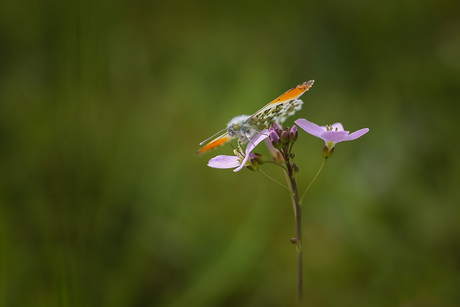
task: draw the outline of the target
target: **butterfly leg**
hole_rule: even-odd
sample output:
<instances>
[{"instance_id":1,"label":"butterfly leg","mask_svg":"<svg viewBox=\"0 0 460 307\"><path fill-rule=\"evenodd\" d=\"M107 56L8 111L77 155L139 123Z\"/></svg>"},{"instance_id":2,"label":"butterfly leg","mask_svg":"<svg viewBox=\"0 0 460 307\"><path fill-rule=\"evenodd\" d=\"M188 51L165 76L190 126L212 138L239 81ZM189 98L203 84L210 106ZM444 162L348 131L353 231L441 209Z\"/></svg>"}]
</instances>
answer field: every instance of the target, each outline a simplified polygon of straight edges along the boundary
<instances>
[{"instance_id":1,"label":"butterfly leg","mask_svg":"<svg viewBox=\"0 0 460 307\"><path fill-rule=\"evenodd\" d=\"M255 146L256 145L252 142L252 138L258 134L259 132L260 134L260 130L253 128L251 128L248 132L244 134L245 138L251 143Z\"/></svg>"},{"instance_id":2,"label":"butterfly leg","mask_svg":"<svg viewBox=\"0 0 460 307\"><path fill-rule=\"evenodd\" d=\"M252 143L254 146L256 145L252 142L251 137L251 135L249 134L245 134L245 136L248 140L248 142Z\"/></svg>"}]
</instances>

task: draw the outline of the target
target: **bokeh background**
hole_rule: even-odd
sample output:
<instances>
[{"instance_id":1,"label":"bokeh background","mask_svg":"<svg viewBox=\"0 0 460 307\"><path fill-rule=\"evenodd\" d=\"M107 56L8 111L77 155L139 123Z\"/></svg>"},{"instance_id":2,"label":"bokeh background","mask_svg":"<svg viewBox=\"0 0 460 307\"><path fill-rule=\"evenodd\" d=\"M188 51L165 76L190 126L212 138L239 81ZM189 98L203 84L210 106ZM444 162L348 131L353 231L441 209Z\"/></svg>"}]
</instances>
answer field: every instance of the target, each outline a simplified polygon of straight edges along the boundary
<instances>
[{"instance_id":1,"label":"bokeh background","mask_svg":"<svg viewBox=\"0 0 460 307\"><path fill-rule=\"evenodd\" d=\"M205 156L195 157L199 142L223 128L231 117L253 112L288 89L312 78L317 82L303 97L305 107L285 124L292 125L295 118L305 118L322 125L341 121L349 131L369 127L371 132L356 141L339 144L307 196L303 210L305 306L460 306L460 170L458 136L460 88L460 2L455 0L325 1L151 1L137 0L23 1L2 1L0 15L0 306L289 306L295 304L295 248L288 240L295 235L293 212L288 193L259 174L244 170L238 173L207 168L207 161L214 155L231 153L229 145ZM322 141L301 132L296 148L300 187L305 189L321 164ZM264 171L281 181L285 178L274 165L264 165Z\"/></svg>"}]
</instances>

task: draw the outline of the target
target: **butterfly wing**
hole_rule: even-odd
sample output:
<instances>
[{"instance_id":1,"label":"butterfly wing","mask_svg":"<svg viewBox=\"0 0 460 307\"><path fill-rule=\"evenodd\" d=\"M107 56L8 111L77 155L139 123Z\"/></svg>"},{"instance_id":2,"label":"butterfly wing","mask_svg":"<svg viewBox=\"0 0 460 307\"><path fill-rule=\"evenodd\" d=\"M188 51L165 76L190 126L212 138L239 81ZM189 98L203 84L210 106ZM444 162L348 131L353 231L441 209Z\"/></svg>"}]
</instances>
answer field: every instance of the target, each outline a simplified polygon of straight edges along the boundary
<instances>
[{"instance_id":1,"label":"butterfly wing","mask_svg":"<svg viewBox=\"0 0 460 307\"><path fill-rule=\"evenodd\" d=\"M270 127L275 122L281 125L287 118L291 116L302 107L303 101L298 98L312 86L315 80L310 80L299 85L289 90L259 110L246 120L246 122L258 130L262 130Z\"/></svg>"},{"instance_id":2,"label":"butterfly wing","mask_svg":"<svg viewBox=\"0 0 460 307\"><path fill-rule=\"evenodd\" d=\"M205 146L198 150L197 155L203 154L213 149L221 146L231 140L231 138L228 134L227 132L222 135L216 138L205 145Z\"/></svg>"},{"instance_id":3,"label":"butterfly wing","mask_svg":"<svg viewBox=\"0 0 460 307\"><path fill-rule=\"evenodd\" d=\"M314 80L310 80L299 85L283 94L269 103L251 116L246 119L244 123L260 131L273 125L274 122L281 125L288 117L293 115L296 111L300 110L303 103L302 100L298 99L301 95L309 89L313 84ZM226 132L208 143L197 152L197 154L203 154L213 149L221 146L233 139Z\"/></svg>"}]
</instances>

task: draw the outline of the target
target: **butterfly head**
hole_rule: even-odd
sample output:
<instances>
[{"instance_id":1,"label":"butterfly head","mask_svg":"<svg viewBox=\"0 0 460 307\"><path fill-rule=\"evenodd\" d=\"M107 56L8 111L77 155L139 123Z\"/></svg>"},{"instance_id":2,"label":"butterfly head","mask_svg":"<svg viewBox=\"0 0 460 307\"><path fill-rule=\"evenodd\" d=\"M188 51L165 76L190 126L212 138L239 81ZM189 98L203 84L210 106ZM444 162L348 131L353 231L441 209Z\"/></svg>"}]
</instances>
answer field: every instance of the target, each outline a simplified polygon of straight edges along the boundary
<instances>
[{"instance_id":1,"label":"butterfly head","mask_svg":"<svg viewBox=\"0 0 460 307\"><path fill-rule=\"evenodd\" d=\"M246 123L245 122L248 117L250 116L246 115L240 115L242 116L237 116L230 120L230 121L227 125L226 129L229 136L233 138L237 137L241 137L241 135L247 133L248 127Z\"/></svg>"}]
</instances>

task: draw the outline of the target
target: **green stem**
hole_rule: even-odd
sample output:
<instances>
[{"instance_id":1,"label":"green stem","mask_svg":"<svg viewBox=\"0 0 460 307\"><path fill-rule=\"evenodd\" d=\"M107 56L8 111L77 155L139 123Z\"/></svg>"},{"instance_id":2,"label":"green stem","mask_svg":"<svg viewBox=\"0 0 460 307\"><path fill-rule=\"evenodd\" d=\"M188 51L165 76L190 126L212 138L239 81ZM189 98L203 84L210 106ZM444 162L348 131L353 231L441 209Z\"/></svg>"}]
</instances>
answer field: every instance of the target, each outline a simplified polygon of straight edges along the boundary
<instances>
[{"instance_id":1,"label":"green stem","mask_svg":"<svg viewBox=\"0 0 460 307\"><path fill-rule=\"evenodd\" d=\"M305 195L309 189L315 181L318 176L322 170L324 166L327 159L328 158L324 158L324 159L320 168L315 176L303 194L300 200L300 204L302 204L303 199Z\"/></svg>"},{"instance_id":2,"label":"green stem","mask_svg":"<svg viewBox=\"0 0 460 307\"><path fill-rule=\"evenodd\" d=\"M294 194L290 189L277 181L259 169L258 170L259 172L275 183L284 188L289 192L292 197Z\"/></svg>"},{"instance_id":3,"label":"green stem","mask_svg":"<svg viewBox=\"0 0 460 307\"><path fill-rule=\"evenodd\" d=\"M286 169L283 173L285 177L288 187L292 190L292 188L290 180L288 173L288 172ZM295 215L295 202L294 195L292 194L290 195L293 206L293 209Z\"/></svg>"},{"instance_id":4,"label":"green stem","mask_svg":"<svg viewBox=\"0 0 460 307\"><path fill-rule=\"evenodd\" d=\"M295 173L291 166L290 159L289 155L285 154L284 156L286 167L288 170L288 175L290 182L291 187L294 194L291 198L293 202L295 217L296 239L297 250L296 259L297 267L296 265L297 277L297 303L299 307L302 300L303 284L303 272L302 249L302 232L301 213L301 209L297 185L295 177Z\"/></svg>"},{"instance_id":5,"label":"green stem","mask_svg":"<svg viewBox=\"0 0 460 307\"><path fill-rule=\"evenodd\" d=\"M303 277L302 244L302 234L301 211L301 205L300 205L298 192L295 178L291 176L292 187L295 194L294 196L295 220L296 231L297 249L296 261L297 265L296 267L297 275L297 302L299 306L302 300L303 290Z\"/></svg>"}]
</instances>

